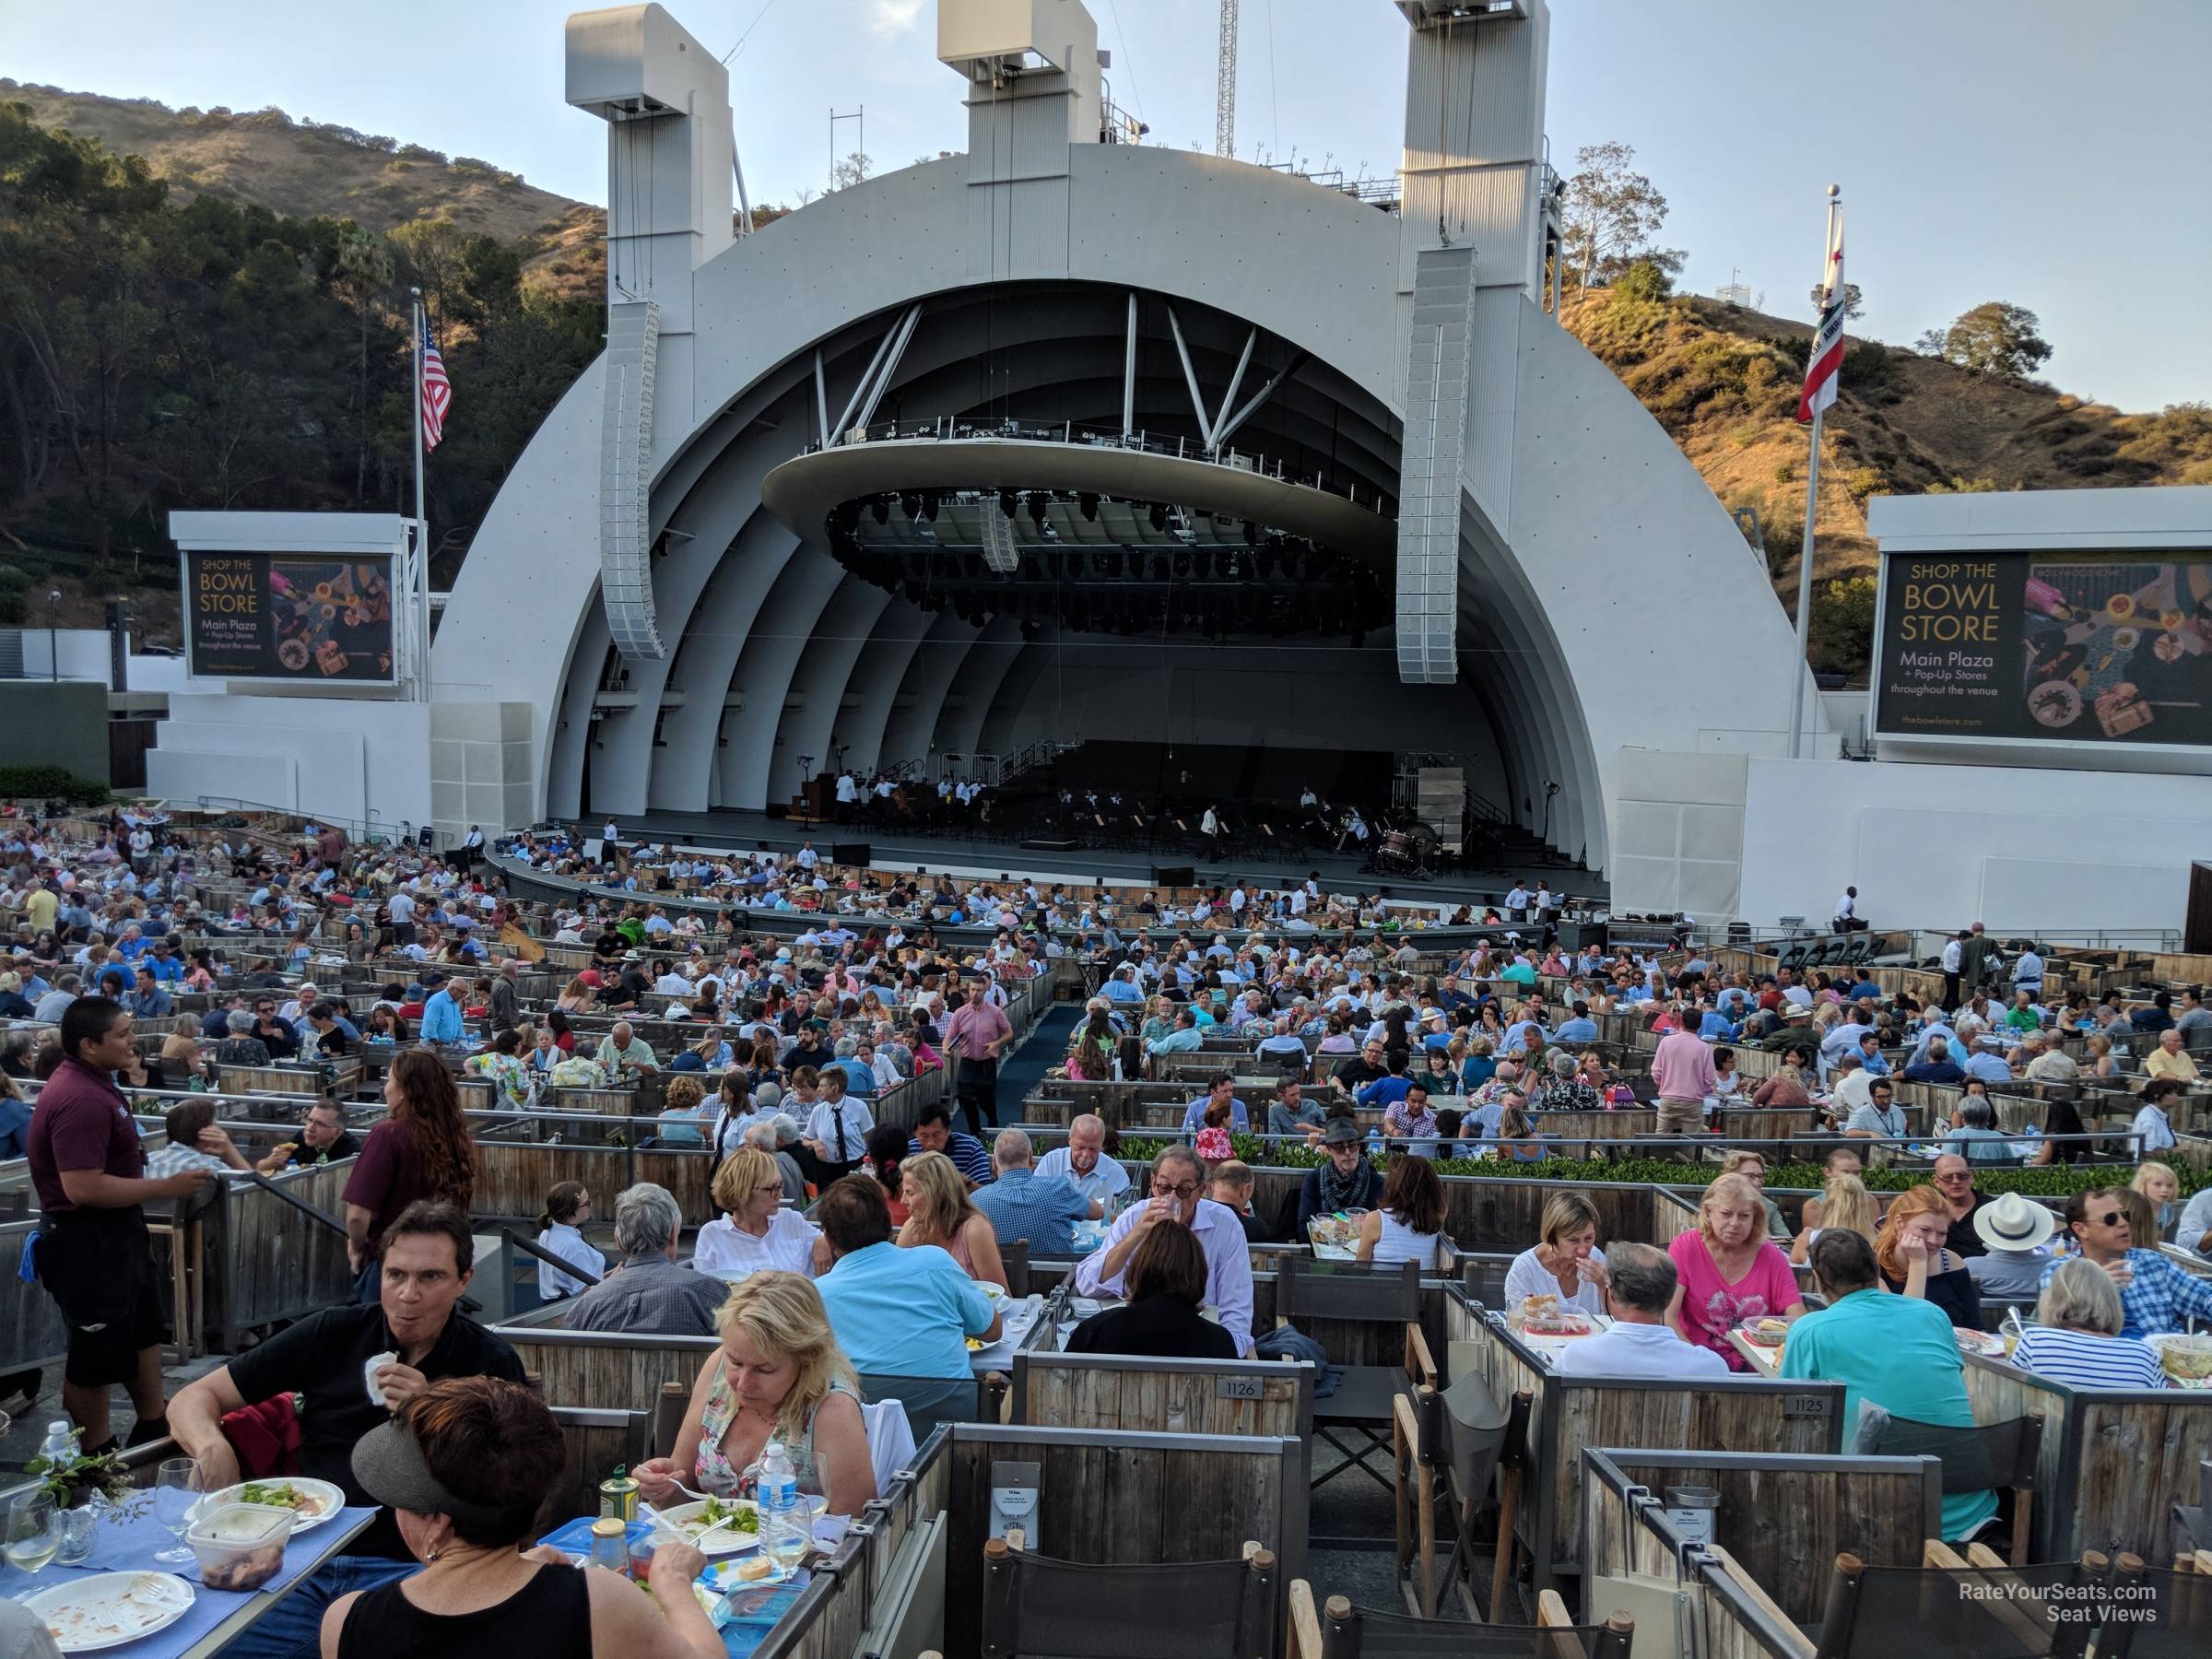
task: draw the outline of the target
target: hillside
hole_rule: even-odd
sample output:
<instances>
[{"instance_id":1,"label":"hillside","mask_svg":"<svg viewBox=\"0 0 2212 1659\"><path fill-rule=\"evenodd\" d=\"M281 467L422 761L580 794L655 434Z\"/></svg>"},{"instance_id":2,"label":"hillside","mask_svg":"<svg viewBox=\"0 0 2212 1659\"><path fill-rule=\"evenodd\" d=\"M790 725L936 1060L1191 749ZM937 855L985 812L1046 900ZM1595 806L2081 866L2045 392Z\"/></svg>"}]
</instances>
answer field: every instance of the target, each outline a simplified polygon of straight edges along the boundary
<instances>
[{"instance_id":1,"label":"hillside","mask_svg":"<svg viewBox=\"0 0 2212 1659\"><path fill-rule=\"evenodd\" d=\"M1960 489L2040 489L2212 482L2212 416L2185 406L2159 415L2131 415L2040 385L1977 374L1905 349L1864 341L1848 349L1838 404L1825 419L1817 576L1847 576L1871 570L1874 548L1865 529L1865 500L1874 496ZM1724 503L1758 510L1778 576L1786 567L1793 594L1805 494L1806 431L1794 418L1811 325L1694 297L1645 300L1609 289L1567 307L1566 322L1668 429Z\"/></svg>"},{"instance_id":2,"label":"hillside","mask_svg":"<svg viewBox=\"0 0 2212 1659\"><path fill-rule=\"evenodd\" d=\"M293 118L282 111L173 110L151 100L126 100L0 79L0 101L28 104L37 124L96 139L114 153L143 156L180 204L204 194L241 206L259 206L288 218L350 218L366 229L384 232L413 220L448 218L462 231L526 246L525 275L560 290L603 289L605 210L538 189L488 161L454 157L393 138Z\"/></svg>"},{"instance_id":3,"label":"hillside","mask_svg":"<svg viewBox=\"0 0 2212 1659\"><path fill-rule=\"evenodd\" d=\"M96 620L99 595L163 567L158 513L175 504L394 506L405 494L406 442L404 267L375 292L356 291L325 246L345 218L376 233L449 219L463 238L488 236L512 252L478 272L462 250L451 268L414 272L429 291L455 300L441 312L448 365L467 410L433 472L432 519L457 555L527 436L596 345L604 285L604 211L538 189L491 163L288 116L280 111L183 110L0 79L0 104L26 103L34 122L143 159L168 185L168 213L198 199L285 218L301 271L254 271L252 257L177 273L179 306L168 310L182 358L206 354L226 287L265 295L269 278L305 283L301 330L271 346L254 378L213 401L203 388L144 386L140 428L124 427L118 479L102 494L45 458L74 429L58 415L24 439L38 448L39 477L14 477L0 451L1 583L62 587L64 622ZM2136 416L2038 385L1977 375L1907 350L1865 342L1847 355L1841 400L1827 420L1818 525L1816 663L1863 674L1873 594L1865 501L1882 493L2212 482L2212 414L2202 404ZM1724 503L1756 512L1776 590L1794 607L1804 498L1805 436L1793 418L1810 325L1700 299L1655 297L1626 282L1569 300L1565 321L1665 425ZM269 437L261 476L209 504L190 499L199 463L143 441L201 427L179 416L197 406L221 423L265 402L289 451ZM159 632L175 601L159 589L145 593L139 613ZM101 258L85 240L80 277L96 297ZM242 249L264 232L239 223L222 230ZM205 324L178 322L204 305Z\"/></svg>"}]
</instances>

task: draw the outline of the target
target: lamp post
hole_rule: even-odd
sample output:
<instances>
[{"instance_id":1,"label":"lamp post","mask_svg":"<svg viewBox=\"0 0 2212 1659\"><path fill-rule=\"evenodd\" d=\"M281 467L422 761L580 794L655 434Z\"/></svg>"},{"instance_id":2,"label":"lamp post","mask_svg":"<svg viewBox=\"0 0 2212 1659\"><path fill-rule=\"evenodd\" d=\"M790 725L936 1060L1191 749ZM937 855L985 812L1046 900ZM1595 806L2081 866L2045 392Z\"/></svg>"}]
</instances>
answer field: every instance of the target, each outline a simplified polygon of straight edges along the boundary
<instances>
[{"instance_id":1,"label":"lamp post","mask_svg":"<svg viewBox=\"0 0 2212 1659\"><path fill-rule=\"evenodd\" d=\"M58 650L58 605L62 595L60 589L53 589L49 594L50 668L50 678L58 682L59 675Z\"/></svg>"}]
</instances>

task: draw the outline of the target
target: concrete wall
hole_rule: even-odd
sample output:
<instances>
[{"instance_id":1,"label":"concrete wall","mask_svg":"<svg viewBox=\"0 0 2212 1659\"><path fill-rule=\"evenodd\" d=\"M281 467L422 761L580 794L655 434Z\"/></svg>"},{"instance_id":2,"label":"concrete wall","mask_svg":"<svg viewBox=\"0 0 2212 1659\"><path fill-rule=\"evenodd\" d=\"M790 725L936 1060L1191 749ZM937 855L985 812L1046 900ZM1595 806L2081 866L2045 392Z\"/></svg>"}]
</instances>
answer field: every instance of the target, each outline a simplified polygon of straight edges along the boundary
<instances>
[{"instance_id":1,"label":"concrete wall","mask_svg":"<svg viewBox=\"0 0 2212 1659\"><path fill-rule=\"evenodd\" d=\"M108 710L103 661L101 679L0 679L0 765L57 766L78 777L106 783L109 778ZM71 658L65 634L65 668ZM104 652L107 636L97 635Z\"/></svg>"},{"instance_id":2,"label":"concrete wall","mask_svg":"<svg viewBox=\"0 0 2212 1659\"><path fill-rule=\"evenodd\" d=\"M20 629L26 678L52 680L56 653L60 662L60 677L65 680L96 680L105 687L110 677L110 637L104 629L51 629L28 624Z\"/></svg>"},{"instance_id":3,"label":"concrete wall","mask_svg":"<svg viewBox=\"0 0 2212 1659\"><path fill-rule=\"evenodd\" d=\"M1703 919L1773 926L1783 914L1825 923L1846 885L1859 887L1858 914L1877 926L1957 927L1979 919L1998 933L2081 933L2179 929L2183 923L2191 860L2212 857L2212 779L1888 762L1804 761L1622 750L1618 762L1620 852L1613 869L1616 909L1686 909Z\"/></svg>"},{"instance_id":4,"label":"concrete wall","mask_svg":"<svg viewBox=\"0 0 2212 1659\"><path fill-rule=\"evenodd\" d=\"M430 711L427 704L382 700L273 696L171 696L170 717L158 731L158 747L147 755L147 793L186 803L206 796L324 816L354 825L394 828L403 818L419 824L431 820Z\"/></svg>"}]
</instances>

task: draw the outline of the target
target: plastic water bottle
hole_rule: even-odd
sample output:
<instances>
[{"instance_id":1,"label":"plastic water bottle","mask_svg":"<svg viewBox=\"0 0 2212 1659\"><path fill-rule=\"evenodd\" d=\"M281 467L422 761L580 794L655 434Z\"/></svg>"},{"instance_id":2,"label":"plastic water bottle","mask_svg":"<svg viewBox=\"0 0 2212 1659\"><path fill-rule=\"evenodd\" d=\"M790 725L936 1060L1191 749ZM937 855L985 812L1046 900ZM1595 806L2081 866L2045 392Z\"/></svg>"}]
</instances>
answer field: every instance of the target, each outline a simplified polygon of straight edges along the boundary
<instances>
[{"instance_id":1,"label":"plastic water bottle","mask_svg":"<svg viewBox=\"0 0 2212 1659\"><path fill-rule=\"evenodd\" d=\"M796 1474L782 1442L772 1440L766 1443L759 1468L757 1490L762 1546L771 1559L786 1571L795 1569L804 1559L811 1540L811 1510L799 1500Z\"/></svg>"},{"instance_id":2,"label":"plastic water bottle","mask_svg":"<svg viewBox=\"0 0 2212 1659\"><path fill-rule=\"evenodd\" d=\"M38 1455L46 1461L45 1466L51 1470L69 1462L76 1455L77 1442L71 1423L65 1418L51 1420Z\"/></svg>"},{"instance_id":3,"label":"plastic water bottle","mask_svg":"<svg viewBox=\"0 0 2212 1659\"><path fill-rule=\"evenodd\" d=\"M1371 1127L1367 1142L1367 1150L1371 1159L1381 1156L1384 1150L1384 1142L1379 1127Z\"/></svg>"}]
</instances>

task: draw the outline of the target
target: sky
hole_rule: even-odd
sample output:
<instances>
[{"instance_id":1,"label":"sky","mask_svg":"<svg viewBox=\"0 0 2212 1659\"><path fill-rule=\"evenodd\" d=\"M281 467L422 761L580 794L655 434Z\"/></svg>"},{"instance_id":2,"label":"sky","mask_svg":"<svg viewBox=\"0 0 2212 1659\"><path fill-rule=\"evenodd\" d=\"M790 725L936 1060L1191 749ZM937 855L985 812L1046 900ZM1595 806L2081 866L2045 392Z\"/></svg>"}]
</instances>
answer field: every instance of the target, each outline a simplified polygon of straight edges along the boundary
<instances>
[{"instance_id":1,"label":"sky","mask_svg":"<svg viewBox=\"0 0 2212 1659\"><path fill-rule=\"evenodd\" d=\"M2064 389L2136 410L2212 397L2212 317L2202 296L2212 247L2202 159L2204 67L2212 62L2212 0L1856 0L1823 6L1805 0L1554 0L1547 127L1554 162L1569 173L1582 146L1624 140L1673 206L1660 241L1688 251L1683 287L1707 294L1733 278L1765 295L1766 310L1807 320L1820 262L1825 186L1839 183L1846 209L1848 270L1868 306L1853 332L1901 345L1983 300L2004 300L2035 311L2056 351L2043 374ZM562 101L561 0L382 0L373 7L267 0L0 1L0 75L182 106L284 110L493 161L547 190L599 203L605 195L605 127ZM753 201L787 203L824 183L832 158L831 113L865 111L865 148L880 171L965 145L960 83L934 59L935 0L670 0L671 12L718 55L728 50L737 137ZM1387 0L1241 0L1237 154L1388 174L1401 145L1406 25ZM1153 127L1150 142L1211 147L1217 0L1088 0L1112 60L1111 95ZM858 147L860 123L839 125L835 154Z\"/></svg>"}]
</instances>

